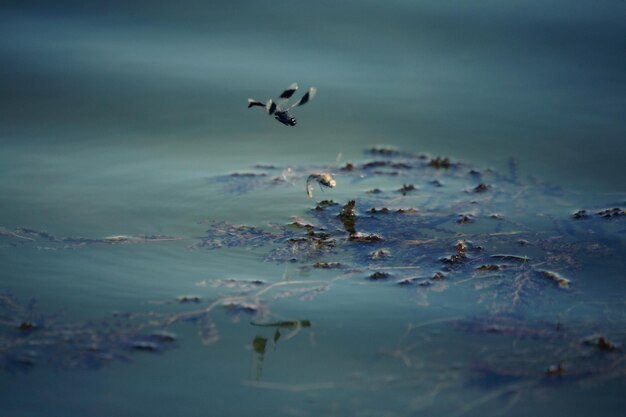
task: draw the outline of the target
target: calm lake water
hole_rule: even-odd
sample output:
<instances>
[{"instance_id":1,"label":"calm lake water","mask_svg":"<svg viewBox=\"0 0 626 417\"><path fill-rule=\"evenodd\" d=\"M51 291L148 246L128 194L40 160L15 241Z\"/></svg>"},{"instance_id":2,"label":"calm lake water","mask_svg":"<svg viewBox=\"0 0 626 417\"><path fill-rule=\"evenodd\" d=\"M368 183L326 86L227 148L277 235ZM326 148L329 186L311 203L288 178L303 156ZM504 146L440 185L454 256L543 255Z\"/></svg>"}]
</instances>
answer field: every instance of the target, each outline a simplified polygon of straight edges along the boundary
<instances>
[{"instance_id":1,"label":"calm lake water","mask_svg":"<svg viewBox=\"0 0 626 417\"><path fill-rule=\"evenodd\" d=\"M625 309L626 177L626 2L608 1L527 1L514 6L486 0L479 5L452 1L236 2L5 2L0 8L0 411L3 416L241 416L254 414L286 416L541 415L620 415L626 404ZM319 89L314 101L294 111L299 125L287 128L246 103L246 98L272 99L293 82ZM322 190L315 183L313 200L305 196L306 177L317 170L334 173L338 187ZM336 215L355 198L357 235ZM339 203L322 210L311 210L324 198ZM391 146L399 152L367 152L374 146ZM387 216L369 211L372 207L394 211ZM375 271L390 275L373 280Z\"/></svg>"}]
</instances>

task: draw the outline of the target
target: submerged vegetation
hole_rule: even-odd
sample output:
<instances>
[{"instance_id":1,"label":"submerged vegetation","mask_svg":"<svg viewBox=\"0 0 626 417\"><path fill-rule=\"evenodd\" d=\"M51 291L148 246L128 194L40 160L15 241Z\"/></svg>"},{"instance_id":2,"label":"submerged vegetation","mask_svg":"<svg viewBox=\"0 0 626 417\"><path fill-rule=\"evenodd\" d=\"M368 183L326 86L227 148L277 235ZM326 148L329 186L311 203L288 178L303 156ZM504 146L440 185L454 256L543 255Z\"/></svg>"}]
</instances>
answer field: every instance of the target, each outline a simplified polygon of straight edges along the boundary
<instances>
[{"instance_id":1,"label":"submerged vegetation","mask_svg":"<svg viewBox=\"0 0 626 417\"><path fill-rule=\"evenodd\" d=\"M473 362L462 365L464 378L482 387L502 380L510 387L536 387L547 380L574 381L626 377L626 354L623 349L626 333L626 301L597 301L578 298L581 275L609 257L624 266L623 234L626 230L626 211L620 207L571 210L566 201L567 196L556 187L531 179L520 179L517 166L512 160L508 173L477 169L445 157L431 157L383 147L369 148L367 155L377 159L347 163L337 171L338 181L319 167L281 167L260 164L250 172L233 173L208 180L227 196L249 192L271 192L272 188L294 185L294 196L303 197L301 186L304 182L310 198L313 181L331 189L350 198L319 201L293 219L278 219L270 225L233 224L216 218L201 223L205 233L200 237L118 236L101 238L59 237L33 229L0 227L0 249L9 250L30 246L48 250L79 249L83 246L184 241L183 250L235 250L252 247L259 261L294 264L305 278L298 280L207 279L198 283L200 295L173 296L151 311L115 316L99 322L67 323L62 316L37 311L33 302L23 303L7 293L0 295L0 367L9 371L27 369L43 362L62 367L96 367L115 360L129 360L134 352L161 352L181 343L171 330L178 322L196 325L202 343L209 346L219 341L217 310L238 320L247 316L251 327L259 331L251 343L256 365L253 380L262 380L263 362L270 348L316 326L314 317L285 318L273 310L274 302L287 298L310 302L342 281L357 280L369 286L386 286L398 292L412 291L419 307L428 307L430 294L461 290L481 314L449 318L430 323L468 336L488 337L496 342L481 345ZM421 344L413 338L421 324L409 323L407 332L396 346L381 346L380 355L419 373ZM569 298L571 305L564 311L543 313L552 302L562 307Z\"/></svg>"}]
</instances>

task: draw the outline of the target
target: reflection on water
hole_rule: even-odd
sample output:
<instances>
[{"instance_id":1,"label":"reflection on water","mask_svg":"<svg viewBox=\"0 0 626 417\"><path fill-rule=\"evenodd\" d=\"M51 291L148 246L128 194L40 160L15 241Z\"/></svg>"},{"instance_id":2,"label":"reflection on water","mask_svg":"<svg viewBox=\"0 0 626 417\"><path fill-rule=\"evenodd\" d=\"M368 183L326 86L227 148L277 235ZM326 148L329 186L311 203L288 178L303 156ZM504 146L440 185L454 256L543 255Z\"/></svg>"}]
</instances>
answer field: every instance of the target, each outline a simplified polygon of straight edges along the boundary
<instances>
[{"instance_id":1,"label":"reflection on water","mask_svg":"<svg viewBox=\"0 0 626 417\"><path fill-rule=\"evenodd\" d=\"M609 0L463 4L442 1L322 2L296 6L290 3L124 2L5 2L0 7L0 236L0 374L2 415L329 415L562 415L617 414L624 406L624 250L626 197L621 170L626 156L625 4ZM268 97L295 82L320 89L295 127L286 127L245 107L247 97ZM329 173L337 186L318 187L319 173Z\"/></svg>"},{"instance_id":2,"label":"reflection on water","mask_svg":"<svg viewBox=\"0 0 626 417\"><path fill-rule=\"evenodd\" d=\"M275 352L279 341L282 337L284 341L286 341L296 336L302 328L307 328L312 326L309 320L294 320L263 324L257 323L252 323L254 326L275 328L271 337L271 341L272 351ZM255 381L259 381L262 379L263 371L263 364L265 357L267 344L270 338L256 335L252 342L253 349L256 355L255 362L255 369L253 377ZM289 332L283 336L281 329Z\"/></svg>"}]
</instances>

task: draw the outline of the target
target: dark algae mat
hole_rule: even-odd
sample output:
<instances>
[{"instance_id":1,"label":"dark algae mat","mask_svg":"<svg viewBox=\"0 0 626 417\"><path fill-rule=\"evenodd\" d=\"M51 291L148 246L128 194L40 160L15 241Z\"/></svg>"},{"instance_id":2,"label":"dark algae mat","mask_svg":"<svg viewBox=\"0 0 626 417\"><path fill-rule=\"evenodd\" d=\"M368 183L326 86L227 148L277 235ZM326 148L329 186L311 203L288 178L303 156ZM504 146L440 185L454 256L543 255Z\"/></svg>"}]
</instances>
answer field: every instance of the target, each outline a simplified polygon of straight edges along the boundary
<instances>
[{"instance_id":1,"label":"dark algae mat","mask_svg":"<svg viewBox=\"0 0 626 417\"><path fill-rule=\"evenodd\" d=\"M199 221L195 236L119 235L105 237L61 236L23 226L0 226L0 251L77 251L127 245L167 245L173 251L246 251L260 263L284 264L288 274L270 279L210 278L197 282L197 293L156 300L132 312L115 312L98 320L78 321L66 319L63 311L49 311L34 300L13 296L7 284L0 295L0 369L9 373L23 373L39 367L99 369L114 362L130 362L139 355L165 353L191 342L176 335L179 326L195 326L200 342L209 348L222 342L221 332L231 321L246 322L254 335L249 346L254 358L253 371L243 384L289 391L393 389L415 385L419 393L410 404L416 410L427 407L439 393L468 385L479 391L474 400L451 408L457 415L470 414L492 401L502 401L509 406L536 396L549 396L567 386L623 385L626 377L626 298L625 270L626 202L605 197L576 195L525 173L512 159L504 173L449 158L410 153L387 147L368 148L360 161L337 162L331 167L257 165L207 179L207 187L229 200L244 194L257 193L270 203L272 195L291 193L293 199L309 202L306 208L262 224L211 218ZM434 307L449 294L456 300L454 311L428 320L417 319L404 323L406 330L393 340L381 340L373 362L402 370L389 380L377 374L307 385L284 385L263 379L264 359L293 339L304 339L319 328L314 316L284 315L280 302L322 303L327 295L346 283L359 283L350 290L368 297L374 290L411 299L416 312ZM314 173L324 173L337 182L335 188L305 181ZM363 308L363 320L387 314ZM455 351L462 347L465 359L457 361ZM425 372L437 378L426 381L418 375ZM598 293L604 281L613 290Z\"/></svg>"}]
</instances>

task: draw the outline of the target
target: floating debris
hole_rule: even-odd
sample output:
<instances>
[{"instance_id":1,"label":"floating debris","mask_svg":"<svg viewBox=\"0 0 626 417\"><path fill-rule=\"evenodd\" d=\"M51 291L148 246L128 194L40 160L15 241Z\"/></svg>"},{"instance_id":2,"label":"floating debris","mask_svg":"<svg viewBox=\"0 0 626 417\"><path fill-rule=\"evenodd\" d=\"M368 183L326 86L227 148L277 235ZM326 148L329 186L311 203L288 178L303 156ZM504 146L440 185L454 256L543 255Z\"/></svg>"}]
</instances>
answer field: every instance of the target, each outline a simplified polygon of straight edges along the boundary
<instances>
[{"instance_id":1,"label":"floating debris","mask_svg":"<svg viewBox=\"0 0 626 417\"><path fill-rule=\"evenodd\" d=\"M440 258L440 262L441 262L448 265L460 265L470 260L466 257L465 254L461 253L457 253L449 256Z\"/></svg>"},{"instance_id":2,"label":"floating debris","mask_svg":"<svg viewBox=\"0 0 626 417\"><path fill-rule=\"evenodd\" d=\"M27 331L32 330L36 328L36 326L33 322L27 321L22 321L19 326L19 329L23 331Z\"/></svg>"},{"instance_id":3,"label":"floating debris","mask_svg":"<svg viewBox=\"0 0 626 417\"><path fill-rule=\"evenodd\" d=\"M353 221L353 220L356 216L356 204L355 200L350 200L347 204L343 206L339 216L342 221L342 222L349 221Z\"/></svg>"},{"instance_id":4,"label":"floating debris","mask_svg":"<svg viewBox=\"0 0 626 417\"><path fill-rule=\"evenodd\" d=\"M286 328L291 329L300 327L307 328L311 327L311 323L310 320L292 320L288 321L282 321L278 322L266 323L251 322L250 324L254 326L261 327L269 327Z\"/></svg>"},{"instance_id":5,"label":"floating debris","mask_svg":"<svg viewBox=\"0 0 626 417\"><path fill-rule=\"evenodd\" d=\"M153 311L117 314L103 322L64 323L51 315L39 315L33 307L0 294L0 368L13 371L53 362L65 367L96 367L115 361L127 361L141 352L156 353L178 345L177 337L168 331L179 322L193 323L204 346L219 342L219 315L213 316L212 309L234 313L234 321L247 314L254 316L251 348L256 355L268 355L277 345L311 324L309 320L288 320L273 302L290 297L306 302L331 289L335 281L352 277L379 282L375 286L389 285L418 308L426 308L425 295L454 288L467 293L457 299L476 300L475 317L451 320L456 329L503 340L496 343L485 342L475 353L476 363L462 363L464 376L481 374L536 385L549 376L563 376L563 382L597 376L622 379L626 373L623 346L623 303L586 303L581 293L558 291L573 285L565 276L580 276L594 260L618 262L622 208L598 209L602 205L573 213L557 211L568 203L556 188L533 179L519 178L515 172L503 173L474 169L446 169L461 166L444 157L429 159L396 151L381 150L374 161L353 161L340 169L347 183L362 191L354 193L344 206L326 199L295 215L310 219L290 218L267 225L234 224L210 220L205 235L195 238L193 247L218 248L256 248L245 256L276 262L294 262L300 267L284 269L304 275L305 279L206 279L197 283L198 287L211 287L205 295L170 296ZM59 237L41 230L0 227L0 242L6 251L16 247L46 249L98 245L103 250L113 250L112 245L153 242L175 238L164 236L136 236L120 234L102 238ZM298 166L285 171L285 175L276 178L276 166L253 167L267 172L239 172L222 176L219 183L234 189L258 190L278 182L288 187L306 181L308 195L315 182L328 189L333 178L320 166ZM407 332L403 363L418 364L424 359L424 340L414 341ZM404 192L420 191L416 208L397 208L405 199L393 191L404 181ZM540 310L536 307L554 304L556 312L567 311L557 318L552 310ZM455 223L473 223L477 218L503 221L483 221L467 228ZM398 178L374 178L378 175L402 175ZM527 251L532 259L514 253ZM605 315L592 315L595 307ZM425 271L415 277L415 269ZM588 218L584 223L571 220ZM474 193L485 193L480 199Z\"/></svg>"},{"instance_id":6,"label":"floating debris","mask_svg":"<svg viewBox=\"0 0 626 417\"><path fill-rule=\"evenodd\" d=\"M503 315L480 317L470 319L456 320L451 323L456 328L470 333L481 334L495 334L511 336L520 339L540 339L551 340L549 339L561 340L565 335L554 327L543 324L529 323L513 316Z\"/></svg>"},{"instance_id":7,"label":"floating debris","mask_svg":"<svg viewBox=\"0 0 626 417\"><path fill-rule=\"evenodd\" d=\"M598 211L595 214L599 217L609 220L617 218L626 217L626 209L618 207L609 208ZM589 211L582 209L575 212L572 217L577 220L586 219L590 217Z\"/></svg>"},{"instance_id":8,"label":"floating debris","mask_svg":"<svg viewBox=\"0 0 626 417\"><path fill-rule=\"evenodd\" d=\"M473 187L473 192L476 193L482 193L488 191L490 187L487 185L483 183L481 183L474 188Z\"/></svg>"},{"instance_id":9,"label":"floating debris","mask_svg":"<svg viewBox=\"0 0 626 417\"><path fill-rule=\"evenodd\" d=\"M388 258L390 256L390 252L387 250L383 249L379 249L375 251L373 251L370 255L370 259L375 260L379 260Z\"/></svg>"},{"instance_id":10,"label":"floating debris","mask_svg":"<svg viewBox=\"0 0 626 417\"><path fill-rule=\"evenodd\" d=\"M417 284L423 286L427 286L431 284L431 283L426 280L423 279L418 277L414 277L412 278L406 278L401 280L397 282L397 285L404 286L409 286Z\"/></svg>"},{"instance_id":11,"label":"floating debris","mask_svg":"<svg viewBox=\"0 0 626 417\"><path fill-rule=\"evenodd\" d=\"M352 242L367 243L376 243L384 241L382 240L384 239L380 236L375 234L364 234L357 232L349 235L348 240Z\"/></svg>"},{"instance_id":12,"label":"floating debris","mask_svg":"<svg viewBox=\"0 0 626 417\"><path fill-rule=\"evenodd\" d=\"M405 208L399 208L394 211L391 210L385 207L383 207L379 209L372 207L369 211L370 213L375 214L382 213L380 214L395 213L401 214L410 213L417 213L418 211L417 209L413 208L403 209Z\"/></svg>"},{"instance_id":13,"label":"floating debris","mask_svg":"<svg viewBox=\"0 0 626 417\"><path fill-rule=\"evenodd\" d=\"M129 346L132 350L156 353L165 350L167 346L177 340L176 336L172 333L160 331L147 335L138 335L135 339L130 341Z\"/></svg>"},{"instance_id":14,"label":"floating debris","mask_svg":"<svg viewBox=\"0 0 626 417\"><path fill-rule=\"evenodd\" d=\"M385 214L390 212L390 210L389 209L385 207L378 209L377 209L373 207L368 211L373 214L380 213L381 213Z\"/></svg>"},{"instance_id":15,"label":"floating debris","mask_svg":"<svg viewBox=\"0 0 626 417\"><path fill-rule=\"evenodd\" d=\"M485 264L475 268L475 271L480 272L492 272L499 271L502 269L502 265L490 264Z\"/></svg>"},{"instance_id":16,"label":"floating debris","mask_svg":"<svg viewBox=\"0 0 626 417\"><path fill-rule=\"evenodd\" d=\"M202 300L202 298L198 296L186 295L182 296L180 296L176 299L181 303L200 303Z\"/></svg>"},{"instance_id":17,"label":"floating debris","mask_svg":"<svg viewBox=\"0 0 626 417\"><path fill-rule=\"evenodd\" d=\"M438 157L434 158L429 161L428 162L428 166L439 169L442 168L450 168L451 164L449 158L442 158L438 156Z\"/></svg>"},{"instance_id":18,"label":"floating debris","mask_svg":"<svg viewBox=\"0 0 626 417\"><path fill-rule=\"evenodd\" d=\"M263 163L258 163L254 165L254 168L258 169L275 170L279 168L276 165Z\"/></svg>"},{"instance_id":19,"label":"floating debris","mask_svg":"<svg viewBox=\"0 0 626 417\"><path fill-rule=\"evenodd\" d=\"M403 184L403 185L400 189L396 190L402 194L402 195L406 195L411 192L415 191L418 189L412 184Z\"/></svg>"},{"instance_id":20,"label":"floating debris","mask_svg":"<svg viewBox=\"0 0 626 417\"><path fill-rule=\"evenodd\" d=\"M391 274L385 272L377 271L369 275L369 279L372 280L382 280L387 279L391 277Z\"/></svg>"},{"instance_id":21,"label":"floating debris","mask_svg":"<svg viewBox=\"0 0 626 417\"><path fill-rule=\"evenodd\" d=\"M266 285L266 282L259 280L252 280L234 279L230 279L216 280L203 280L196 283L197 286L201 286L203 287L208 285L219 288L220 287L231 288L246 289L250 289L257 288L261 286Z\"/></svg>"},{"instance_id":22,"label":"floating debris","mask_svg":"<svg viewBox=\"0 0 626 417\"><path fill-rule=\"evenodd\" d=\"M224 303L223 302L222 306L232 312L237 313L241 312L249 314L255 314L260 310L260 305L255 303L242 302L236 301L228 301Z\"/></svg>"},{"instance_id":23,"label":"floating debris","mask_svg":"<svg viewBox=\"0 0 626 417\"><path fill-rule=\"evenodd\" d=\"M192 246L194 248L201 248L214 249L222 247L255 246L261 246L284 238L287 234L285 230L278 230L275 232L270 232L257 227L231 224L226 222L218 221L213 221L209 223L209 228L205 237L199 238L199 242Z\"/></svg>"},{"instance_id":24,"label":"floating debris","mask_svg":"<svg viewBox=\"0 0 626 417\"><path fill-rule=\"evenodd\" d=\"M350 200L347 204L343 206L341 211L338 216L342 223L346 231L351 235L356 234L356 213L355 200Z\"/></svg>"},{"instance_id":25,"label":"floating debris","mask_svg":"<svg viewBox=\"0 0 626 417\"><path fill-rule=\"evenodd\" d=\"M135 341L130 344L131 349L148 352L156 352L160 351L160 347L159 343L142 340L137 340L139 341Z\"/></svg>"},{"instance_id":26,"label":"floating debris","mask_svg":"<svg viewBox=\"0 0 626 417\"><path fill-rule=\"evenodd\" d=\"M539 270L538 272L543 275L543 276L556 283L560 288L567 289L570 287L570 280L555 272L546 270Z\"/></svg>"},{"instance_id":27,"label":"floating debris","mask_svg":"<svg viewBox=\"0 0 626 417\"><path fill-rule=\"evenodd\" d=\"M472 223L475 221L474 217L470 214L460 214L457 219L456 222L460 224L465 224Z\"/></svg>"},{"instance_id":28,"label":"floating debris","mask_svg":"<svg viewBox=\"0 0 626 417\"><path fill-rule=\"evenodd\" d=\"M618 207L617 207L610 209L606 209L599 212L597 214L602 217L608 219L626 216L626 210Z\"/></svg>"},{"instance_id":29,"label":"floating debris","mask_svg":"<svg viewBox=\"0 0 626 417\"><path fill-rule=\"evenodd\" d=\"M341 171L347 171L349 172L354 170L355 168L354 164L350 163L346 163L346 165L345 166L340 168Z\"/></svg>"},{"instance_id":30,"label":"floating debris","mask_svg":"<svg viewBox=\"0 0 626 417\"><path fill-rule=\"evenodd\" d=\"M341 268L342 264L339 262L325 262L319 261L314 264L313 265L314 268L329 269Z\"/></svg>"},{"instance_id":31,"label":"floating debris","mask_svg":"<svg viewBox=\"0 0 626 417\"><path fill-rule=\"evenodd\" d=\"M546 371L546 375L549 377L561 376L565 375L566 371L561 362L557 365L550 365Z\"/></svg>"},{"instance_id":32,"label":"floating debris","mask_svg":"<svg viewBox=\"0 0 626 417\"><path fill-rule=\"evenodd\" d=\"M150 337L160 342L173 342L177 340L177 336L173 333L163 330L159 331L158 331L151 333Z\"/></svg>"},{"instance_id":33,"label":"floating debris","mask_svg":"<svg viewBox=\"0 0 626 417\"><path fill-rule=\"evenodd\" d=\"M38 249L54 250L75 249L89 245L139 244L180 240L180 238L163 235L117 235L101 238L69 237L65 237L57 236L48 232L38 230L30 228L19 227L12 231L4 227L0 227L0 236L4 236L12 238L19 239L21 244L39 244Z\"/></svg>"},{"instance_id":34,"label":"floating debris","mask_svg":"<svg viewBox=\"0 0 626 417\"><path fill-rule=\"evenodd\" d=\"M247 178L258 177L265 177L268 175L265 173L240 173L236 172L229 175L232 177L236 177L234 178L241 177Z\"/></svg>"},{"instance_id":35,"label":"floating debris","mask_svg":"<svg viewBox=\"0 0 626 417\"><path fill-rule=\"evenodd\" d=\"M337 203L332 200L322 200L316 205L315 210L324 210L330 207L338 205L338 203Z\"/></svg>"},{"instance_id":36,"label":"floating debris","mask_svg":"<svg viewBox=\"0 0 626 417\"><path fill-rule=\"evenodd\" d=\"M598 336L593 336L585 338L582 342L583 345L592 346L596 347L601 350L608 351L614 351L618 349L617 345L607 339L606 337L600 335Z\"/></svg>"},{"instance_id":37,"label":"floating debris","mask_svg":"<svg viewBox=\"0 0 626 417\"><path fill-rule=\"evenodd\" d=\"M389 161L374 161L363 164L361 167L363 169L369 169L382 167L386 167L391 165Z\"/></svg>"},{"instance_id":38,"label":"floating debris","mask_svg":"<svg viewBox=\"0 0 626 417\"><path fill-rule=\"evenodd\" d=\"M382 146L375 146L373 147L368 149L367 152L373 154L381 155L391 157L397 156L401 156L402 154L398 149L394 147Z\"/></svg>"},{"instance_id":39,"label":"floating debris","mask_svg":"<svg viewBox=\"0 0 626 417\"><path fill-rule=\"evenodd\" d=\"M445 275L441 272L437 271L438 272L435 272L431 278L431 280L436 281L440 281L445 279Z\"/></svg>"},{"instance_id":40,"label":"floating debris","mask_svg":"<svg viewBox=\"0 0 626 417\"><path fill-rule=\"evenodd\" d=\"M530 258L526 256L522 256L505 254L493 254L495 255L490 255L491 258L500 260L518 263L526 263L530 261Z\"/></svg>"}]
</instances>

